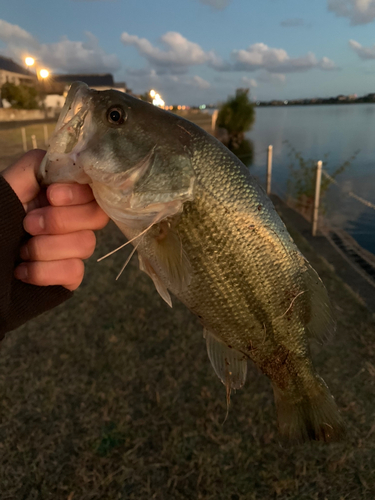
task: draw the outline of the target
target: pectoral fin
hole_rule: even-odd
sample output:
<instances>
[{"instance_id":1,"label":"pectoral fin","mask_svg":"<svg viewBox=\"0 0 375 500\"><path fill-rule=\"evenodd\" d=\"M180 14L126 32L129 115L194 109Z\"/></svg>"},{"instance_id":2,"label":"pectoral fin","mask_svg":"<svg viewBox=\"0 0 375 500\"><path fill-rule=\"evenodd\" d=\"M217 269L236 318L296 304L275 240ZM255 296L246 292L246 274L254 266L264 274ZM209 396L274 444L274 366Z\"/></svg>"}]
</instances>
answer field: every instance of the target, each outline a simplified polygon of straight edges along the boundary
<instances>
[{"instance_id":1,"label":"pectoral fin","mask_svg":"<svg viewBox=\"0 0 375 500\"><path fill-rule=\"evenodd\" d=\"M155 271L147 259L138 254L139 262L139 266L140 270L146 273L153 281L156 289L165 302L172 308L172 303L170 295L165 285Z\"/></svg>"},{"instance_id":2,"label":"pectoral fin","mask_svg":"<svg viewBox=\"0 0 375 500\"><path fill-rule=\"evenodd\" d=\"M233 348L229 347L209 331L205 330L204 334L206 341L208 355L215 372L227 389L227 394L229 397L231 389L239 389L244 385L247 374L247 357L242 353Z\"/></svg>"},{"instance_id":3,"label":"pectoral fin","mask_svg":"<svg viewBox=\"0 0 375 500\"><path fill-rule=\"evenodd\" d=\"M154 259L158 266L156 270L165 280L169 289L176 293L183 291L187 288L191 281L191 268L189 260L184 250L178 234L171 229L168 221L162 221L159 225L160 235L153 238L150 247L150 251Z\"/></svg>"}]
</instances>

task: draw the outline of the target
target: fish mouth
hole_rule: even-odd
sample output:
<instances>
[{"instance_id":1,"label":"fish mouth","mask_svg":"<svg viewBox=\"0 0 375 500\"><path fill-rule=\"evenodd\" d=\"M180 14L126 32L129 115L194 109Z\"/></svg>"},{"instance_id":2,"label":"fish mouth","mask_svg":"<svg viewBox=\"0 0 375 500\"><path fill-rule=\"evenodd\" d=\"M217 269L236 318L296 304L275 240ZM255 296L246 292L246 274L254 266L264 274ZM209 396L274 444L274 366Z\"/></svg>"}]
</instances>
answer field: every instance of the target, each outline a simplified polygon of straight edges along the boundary
<instances>
[{"instance_id":1,"label":"fish mouth","mask_svg":"<svg viewBox=\"0 0 375 500\"><path fill-rule=\"evenodd\" d=\"M74 82L71 86L67 95L65 103L62 109L58 120L56 126L56 130L59 130L65 125L86 105L90 99L90 89L85 83L81 82Z\"/></svg>"},{"instance_id":2,"label":"fish mouth","mask_svg":"<svg viewBox=\"0 0 375 500\"><path fill-rule=\"evenodd\" d=\"M55 130L51 138L47 153L42 161L37 176L38 180L42 185L46 185L56 182L70 182L89 183L90 179L84 172L83 168L78 159L81 152L85 150L89 141L93 134L94 130L93 120L91 118L91 103L93 92L85 83L80 82L76 82L71 85L65 102L56 125Z\"/></svg>"}]
</instances>

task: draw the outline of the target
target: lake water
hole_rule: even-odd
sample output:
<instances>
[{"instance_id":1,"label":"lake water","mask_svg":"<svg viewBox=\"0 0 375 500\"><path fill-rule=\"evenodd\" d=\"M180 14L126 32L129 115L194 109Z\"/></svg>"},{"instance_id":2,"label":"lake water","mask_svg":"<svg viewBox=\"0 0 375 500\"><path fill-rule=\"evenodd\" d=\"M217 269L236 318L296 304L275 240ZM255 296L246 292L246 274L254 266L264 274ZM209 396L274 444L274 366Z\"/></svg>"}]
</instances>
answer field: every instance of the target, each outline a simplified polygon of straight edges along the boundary
<instances>
[{"instance_id":1,"label":"lake water","mask_svg":"<svg viewBox=\"0 0 375 500\"><path fill-rule=\"evenodd\" d=\"M364 248L375 253L375 211L347 195L351 191L375 205L375 104L355 104L351 105L340 105L287 107L264 107L256 108L256 120L252 130L247 135L254 143L254 160L250 170L264 185L265 181L267 150L268 145L273 145L273 168L272 191L284 197L287 190L287 183L291 159L288 155L289 150L284 141L288 141L305 159L324 160L324 155L329 153L325 170L331 172L348 159L359 149L358 155L347 170L336 178L341 187L331 186L326 197L326 215L329 225L344 229Z\"/></svg>"}]
</instances>

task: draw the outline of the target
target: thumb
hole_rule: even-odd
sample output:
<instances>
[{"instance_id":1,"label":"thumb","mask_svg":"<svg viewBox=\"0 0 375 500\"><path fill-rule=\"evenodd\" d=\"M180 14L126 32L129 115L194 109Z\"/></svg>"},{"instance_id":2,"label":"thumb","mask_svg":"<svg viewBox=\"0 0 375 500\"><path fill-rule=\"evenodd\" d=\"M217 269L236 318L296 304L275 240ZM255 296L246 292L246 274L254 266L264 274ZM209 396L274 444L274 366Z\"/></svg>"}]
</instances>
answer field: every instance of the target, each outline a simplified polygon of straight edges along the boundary
<instances>
[{"instance_id":1,"label":"thumb","mask_svg":"<svg viewBox=\"0 0 375 500\"><path fill-rule=\"evenodd\" d=\"M36 178L36 174L40 164L46 152L39 149L35 149L29 151L24 155L15 163L2 172L2 175L11 187L18 197L23 205L25 206L37 196L40 190L40 187Z\"/></svg>"}]
</instances>

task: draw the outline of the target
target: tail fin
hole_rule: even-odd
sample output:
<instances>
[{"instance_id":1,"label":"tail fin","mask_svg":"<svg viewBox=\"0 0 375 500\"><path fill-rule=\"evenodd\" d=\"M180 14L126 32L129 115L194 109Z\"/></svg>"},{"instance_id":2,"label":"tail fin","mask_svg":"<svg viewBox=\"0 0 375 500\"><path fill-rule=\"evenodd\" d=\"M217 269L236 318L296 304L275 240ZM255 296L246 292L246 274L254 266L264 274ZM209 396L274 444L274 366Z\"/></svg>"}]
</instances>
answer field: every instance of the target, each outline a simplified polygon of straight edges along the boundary
<instances>
[{"instance_id":1,"label":"tail fin","mask_svg":"<svg viewBox=\"0 0 375 500\"><path fill-rule=\"evenodd\" d=\"M281 436L288 441L303 442L310 440L315 440L327 442L340 440L345 434L345 425L334 400L323 380L316 376L316 387L314 388L312 396L306 395L297 401L289 394L282 391L274 385L274 389L275 401L278 413L279 428Z\"/></svg>"}]
</instances>

